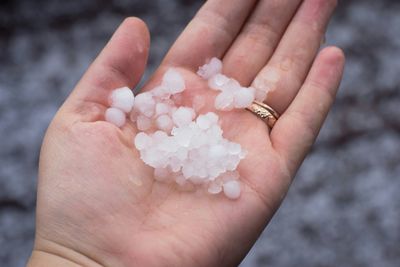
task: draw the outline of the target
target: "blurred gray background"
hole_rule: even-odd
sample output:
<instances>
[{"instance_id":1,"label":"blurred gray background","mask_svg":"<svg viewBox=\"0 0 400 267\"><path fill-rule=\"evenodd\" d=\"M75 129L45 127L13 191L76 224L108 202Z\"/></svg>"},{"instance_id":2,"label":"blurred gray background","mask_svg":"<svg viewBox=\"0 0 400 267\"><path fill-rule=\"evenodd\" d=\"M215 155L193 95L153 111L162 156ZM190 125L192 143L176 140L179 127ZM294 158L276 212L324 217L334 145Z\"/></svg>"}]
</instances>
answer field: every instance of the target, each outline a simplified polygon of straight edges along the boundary
<instances>
[{"instance_id":1,"label":"blurred gray background","mask_svg":"<svg viewBox=\"0 0 400 267\"><path fill-rule=\"evenodd\" d=\"M293 266L363 266L400 267L400 77L400 1L394 0L341 1L327 35L328 43L341 46L347 54L347 67L340 94L314 149L306 160L281 208L242 265L243 267L262 266L288 267ZM129 0L99 1L1 0L0 5L0 253L0 267L23 267L31 251L34 234L34 215L38 158L40 145L46 128L57 109L123 18L130 15L139 16L147 22L152 34L151 54L147 76L154 70L170 45L201 4L200 0Z\"/></svg>"}]
</instances>

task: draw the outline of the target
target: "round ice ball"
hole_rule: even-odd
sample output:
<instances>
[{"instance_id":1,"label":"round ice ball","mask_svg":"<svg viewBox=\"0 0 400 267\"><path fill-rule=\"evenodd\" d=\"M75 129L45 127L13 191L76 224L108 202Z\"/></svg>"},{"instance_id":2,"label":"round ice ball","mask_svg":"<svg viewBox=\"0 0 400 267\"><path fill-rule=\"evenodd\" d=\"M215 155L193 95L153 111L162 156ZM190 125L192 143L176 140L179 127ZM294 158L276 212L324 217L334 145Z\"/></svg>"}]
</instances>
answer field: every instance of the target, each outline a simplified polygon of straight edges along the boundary
<instances>
[{"instance_id":1,"label":"round ice ball","mask_svg":"<svg viewBox=\"0 0 400 267\"><path fill-rule=\"evenodd\" d=\"M127 87L124 87L113 90L110 96L111 107L117 108L125 112L125 113L129 113L131 111L134 104L134 95L131 89Z\"/></svg>"},{"instance_id":2,"label":"round ice ball","mask_svg":"<svg viewBox=\"0 0 400 267\"><path fill-rule=\"evenodd\" d=\"M134 142L135 146L138 150L142 150L148 147L152 144L152 140L150 136L143 132L139 132L135 137Z\"/></svg>"},{"instance_id":3,"label":"round ice ball","mask_svg":"<svg viewBox=\"0 0 400 267\"><path fill-rule=\"evenodd\" d=\"M166 88L167 88L170 94L176 94L184 91L185 89L185 83L183 78L179 72L175 69L170 67L164 75L162 81L162 85Z\"/></svg>"},{"instance_id":4,"label":"round ice ball","mask_svg":"<svg viewBox=\"0 0 400 267\"><path fill-rule=\"evenodd\" d=\"M229 83L230 82L230 78L222 74L218 74L211 77L208 82L209 87L214 90L223 90L225 85Z\"/></svg>"},{"instance_id":5,"label":"round ice ball","mask_svg":"<svg viewBox=\"0 0 400 267\"><path fill-rule=\"evenodd\" d=\"M219 183L215 181L214 181L209 184L208 189L207 191L211 194L219 194L223 189L222 190L222 185Z\"/></svg>"},{"instance_id":6,"label":"round ice ball","mask_svg":"<svg viewBox=\"0 0 400 267\"><path fill-rule=\"evenodd\" d=\"M125 124L126 120L126 114L121 110L117 108L108 108L105 113L105 120L117 126L117 127L121 127Z\"/></svg>"},{"instance_id":7,"label":"round ice ball","mask_svg":"<svg viewBox=\"0 0 400 267\"><path fill-rule=\"evenodd\" d=\"M155 113L156 111L156 116L160 116L161 115L170 113L171 109L171 108L168 104L164 103L160 102L162 103L157 103L156 106Z\"/></svg>"},{"instance_id":8,"label":"round ice ball","mask_svg":"<svg viewBox=\"0 0 400 267\"><path fill-rule=\"evenodd\" d=\"M209 79L222 71L222 63L219 59L214 57L208 63L203 66L200 67L197 73L200 76L204 79L208 80Z\"/></svg>"},{"instance_id":9,"label":"round ice ball","mask_svg":"<svg viewBox=\"0 0 400 267\"><path fill-rule=\"evenodd\" d=\"M250 106L254 100L255 98L255 89L253 88L242 88L235 92L234 101L235 108L245 108Z\"/></svg>"},{"instance_id":10,"label":"round ice ball","mask_svg":"<svg viewBox=\"0 0 400 267\"><path fill-rule=\"evenodd\" d=\"M155 111L155 107L156 103L151 93L147 92L143 92L145 93L138 94L135 98L134 105L135 105L135 109L138 109L141 113L147 117L150 117L154 115Z\"/></svg>"},{"instance_id":11,"label":"round ice ball","mask_svg":"<svg viewBox=\"0 0 400 267\"><path fill-rule=\"evenodd\" d=\"M240 185L239 181L235 180L231 180L233 181L229 181L223 184L223 191L226 197L230 198L231 199L237 199L240 197L241 191Z\"/></svg>"},{"instance_id":12,"label":"round ice ball","mask_svg":"<svg viewBox=\"0 0 400 267\"><path fill-rule=\"evenodd\" d=\"M156 120L156 125L158 128L159 129L166 132L171 132L172 129L174 125L172 120L170 116L164 114L164 115L159 116Z\"/></svg>"},{"instance_id":13,"label":"round ice ball","mask_svg":"<svg viewBox=\"0 0 400 267\"><path fill-rule=\"evenodd\" d=\"M189 124L190 123L191 123L195 116L196 115L193 109L188 107L180 107L173 113L172 118L174 123L179 127L181 127Z\"/></svg>"},{"instance_id":14,"label":"round ice ball","mask_svg":"<svg viewBox=\"0 0 400 267\"><path fill-rule=\"evenodd\" d=\"M234 96L231 92L225 91L227 92L223 92L218 95L215 100L215 104L214 104L216 109L219 110L229 111L233 109L234 105Z\"/></svg>"}]
</instances>

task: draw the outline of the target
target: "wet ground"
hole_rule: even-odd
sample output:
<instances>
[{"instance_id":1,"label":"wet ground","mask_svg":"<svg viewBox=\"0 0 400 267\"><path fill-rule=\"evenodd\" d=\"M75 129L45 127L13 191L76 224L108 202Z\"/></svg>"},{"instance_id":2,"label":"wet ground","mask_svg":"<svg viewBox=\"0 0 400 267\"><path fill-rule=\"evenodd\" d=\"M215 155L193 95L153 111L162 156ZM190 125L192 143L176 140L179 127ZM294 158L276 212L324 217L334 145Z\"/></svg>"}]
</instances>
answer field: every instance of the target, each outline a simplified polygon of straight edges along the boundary
<instances>
[{"instance_id":1,"label":"wet ground","mask_svg":"<svg viewBox=\"0 0 400 267\"><path fill-rule=\"evenodd\" d=\"M398 267L400 262L400 72L400 2L394 0L366 1L341 1L336 15L327 34L329 44L335 44L344 48L348 59L345 76L337 102L312 152L299 172L286 200L258 242L243 263L242 267L263 266L287 267L294 266L328 266ZM0 266L23 267L31 250L34 234L34 218L36 175L40 144L47 126L59 106L123 18L129 15L139 16L147 22L152 32L152 43L149 73L155 68L172 42L203 1L178 0L58 1L9 1L0 2L0 249Z\"/></svg>"}]
</instances>

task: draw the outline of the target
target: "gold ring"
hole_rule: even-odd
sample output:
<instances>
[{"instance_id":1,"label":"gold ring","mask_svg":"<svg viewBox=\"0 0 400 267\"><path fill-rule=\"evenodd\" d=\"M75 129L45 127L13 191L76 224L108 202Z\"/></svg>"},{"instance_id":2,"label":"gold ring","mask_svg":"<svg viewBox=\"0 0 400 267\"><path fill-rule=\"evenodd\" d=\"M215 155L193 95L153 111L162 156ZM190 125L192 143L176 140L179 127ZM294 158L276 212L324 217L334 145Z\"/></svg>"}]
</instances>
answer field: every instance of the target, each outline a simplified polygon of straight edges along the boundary
<instances>
[{"instance_id":1,"label":"gold ring","mask_svg":"<svg viewBox=\"0 0 400 267\"><path fill-rule=\"evenodd\" d=\"M254 101L247 109L260 118L272 129L274 126L280 115L273 109L269 106L267 104L256 101Z\"/></svg>"}]
</instances>

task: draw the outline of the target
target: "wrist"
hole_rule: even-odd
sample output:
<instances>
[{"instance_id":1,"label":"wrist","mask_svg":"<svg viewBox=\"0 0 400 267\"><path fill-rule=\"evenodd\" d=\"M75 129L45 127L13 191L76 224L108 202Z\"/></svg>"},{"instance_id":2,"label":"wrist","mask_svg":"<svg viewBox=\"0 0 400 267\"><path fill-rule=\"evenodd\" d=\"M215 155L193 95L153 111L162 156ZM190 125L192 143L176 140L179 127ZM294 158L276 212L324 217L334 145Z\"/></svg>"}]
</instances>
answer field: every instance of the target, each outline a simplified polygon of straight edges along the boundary
<instances>
[{"instance_id":1,"label":"wrist","mask_svg":"<svg viewBox=\"0 0 400 267\"><path fill-rule=\"evenodd\" d=\"M39 246L35 243L35 247L27 264L27 267L45 267L49 266L70 267L102 267L104 266L84 255L73 250L60 245L54 243L50 241L41 241Z\"/></svg>"},{"instance_id":2,"label":"wrist","mask_svg":"<svg viewBox=\"0 0 400 267\"><path fill-rule=\"evenodd\" d=\"M79 264L67 259L60 256L49 253L43 251L39 251L35 250L32 253L27 265L27 267L38 267L49 266L70 267L81 267L83 266Z\"/></svg>"}]
</instances>

